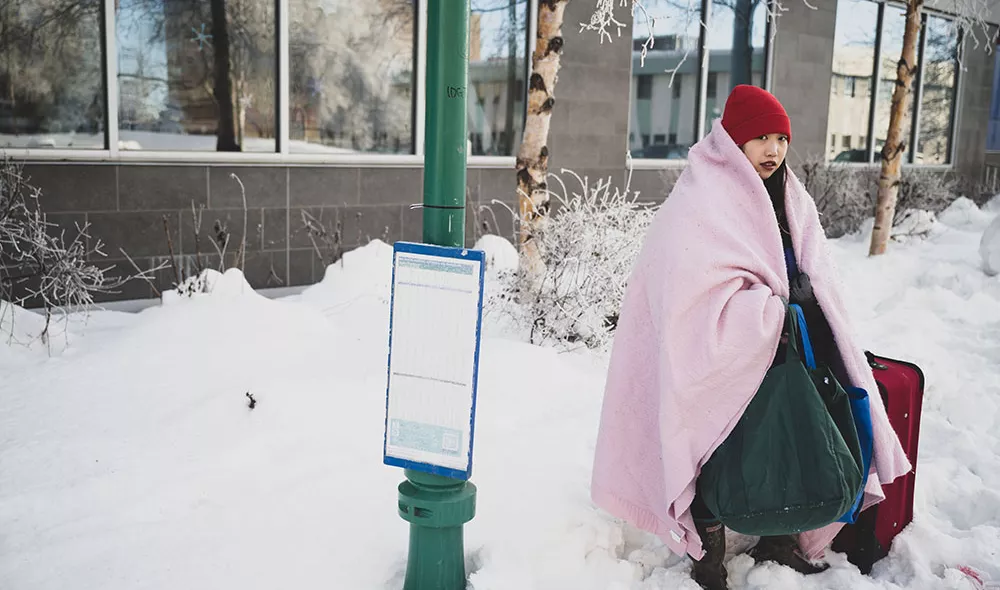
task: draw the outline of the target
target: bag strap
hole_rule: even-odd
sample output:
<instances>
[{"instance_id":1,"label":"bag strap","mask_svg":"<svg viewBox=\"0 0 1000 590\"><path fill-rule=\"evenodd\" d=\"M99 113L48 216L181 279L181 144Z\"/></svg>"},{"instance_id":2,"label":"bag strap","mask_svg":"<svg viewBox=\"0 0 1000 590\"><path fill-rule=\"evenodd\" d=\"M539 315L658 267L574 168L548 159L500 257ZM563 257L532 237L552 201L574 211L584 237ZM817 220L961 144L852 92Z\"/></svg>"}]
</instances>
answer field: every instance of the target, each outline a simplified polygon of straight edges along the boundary
<instances>
[{"instance_id":1,"label":"bag strap","mask_svg":"<svg viewBox=\"0 0 1000 590\"><path fill-rule=\"evenodd\" d=\"M782 335L784 340L785 354L785 364L791 364L802 361L799 350L799 336L798 323L792 306L786 303L786 311Z\"/></svg>"},{"instance_id":2,"label":"bag strap","mask_svg":"<svg viewBox=\"0 0 1000 590\"><path fill-rule=\"evenodd\" d=\"M784 248L784 255L785 259L787 276L790 281L795 279L800 273L794 251L792 247Z\"/></svg>"},{"instance_id":3,"label":"bag strap","mask_svg":"<svg viewBox=\"0 0 1000 590\"><path fill-rule=\"evenodd\" d=\"M801 335L802 347L802 351L805 357L805 365L811 370L816 370L816 363L813 350L810 339L803 309L797 304L791 304L789 307L789 313L794 313L793 322L793 329L790 335L794 340L796 335L794 329L796 326Z\"/></svg>"}]
</instances>

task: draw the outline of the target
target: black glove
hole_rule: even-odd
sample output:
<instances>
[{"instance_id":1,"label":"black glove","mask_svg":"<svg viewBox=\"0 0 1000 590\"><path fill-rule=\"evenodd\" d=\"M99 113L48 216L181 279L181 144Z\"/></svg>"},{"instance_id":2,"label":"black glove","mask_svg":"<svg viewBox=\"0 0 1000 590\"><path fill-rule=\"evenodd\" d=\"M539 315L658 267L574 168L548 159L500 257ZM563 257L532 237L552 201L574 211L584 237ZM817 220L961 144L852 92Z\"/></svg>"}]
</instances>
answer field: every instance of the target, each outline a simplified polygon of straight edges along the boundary
<instances>
[{"instance_id":1,"label":"black glove","mask_svg":"<svg viewBox=\"0 0 1000 590\"><path fill-rule=\"evenodd\" d=\"M815 298L812 287L810 277L805 273L801 273L790 281L790 303L802 305L805 308L815 303Z\"/></svg>"},{"instance_id":2,"label":"black glove","mask_svg":"<svg viewBox=\"0 0 1000 590\"><path fill-rule=\"evenodd\" d=\"M810 277L806 273L802 273L790 281L790 303L801 305L817 361L822 364L829 363L834 356L836 351L833 334L816 298L811 283Z\"/></svg>"}]
</instances>

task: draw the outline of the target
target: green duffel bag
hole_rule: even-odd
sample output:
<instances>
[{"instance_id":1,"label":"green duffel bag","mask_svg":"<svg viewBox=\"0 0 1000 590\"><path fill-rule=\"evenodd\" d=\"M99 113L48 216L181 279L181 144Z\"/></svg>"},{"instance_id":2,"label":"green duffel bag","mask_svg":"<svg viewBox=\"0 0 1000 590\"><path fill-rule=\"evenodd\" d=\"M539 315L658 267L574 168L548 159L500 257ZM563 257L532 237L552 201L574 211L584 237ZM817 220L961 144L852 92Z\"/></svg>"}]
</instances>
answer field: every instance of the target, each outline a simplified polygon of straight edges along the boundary
<instances>
[{"instance_id":1,"label":"green duffel bag","mask_svg":"<svg viewBox=\"0 0 1000 590\"><path fill-rule=\"evenodd\" d=\"M794 534L819 528L835 522L851 509L863 484L861 454L848 396L827 368L811 369L804 364L800 352L799 325L794 308L786 311L787 346L785 362L772 367L732 432L703 467L698 480L698 491L710 511L728 528L743 534L765 536Z\"/></svg>"}]
</instances>

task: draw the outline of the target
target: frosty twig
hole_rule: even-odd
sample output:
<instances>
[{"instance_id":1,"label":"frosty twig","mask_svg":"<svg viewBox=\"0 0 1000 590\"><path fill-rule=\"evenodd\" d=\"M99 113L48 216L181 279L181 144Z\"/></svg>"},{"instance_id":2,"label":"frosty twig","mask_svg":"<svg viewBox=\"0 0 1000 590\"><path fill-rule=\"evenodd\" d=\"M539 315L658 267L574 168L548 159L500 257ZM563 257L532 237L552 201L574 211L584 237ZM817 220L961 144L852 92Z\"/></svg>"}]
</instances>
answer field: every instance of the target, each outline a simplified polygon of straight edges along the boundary
<instances>
[{"instance_id":1,"label":"frosty twig","mask_svg":"<svg viewBox=\"0 0 1000 590\"><path fill-rule=\"evenodd\" d=\"M46 325L39 337L47 342L52 319L55 314L64 315L71 310L87 310L93 306L98 295L117 293L121 287L134 278L148 280L159 268L141 272L133 262L137 274L121 277L110 275L111 267L99 267L89 261L106 256L103 243L89 234L90 224L76 222L69 233L47 219L40 202L41 190L30 184L23 171L23 166L5 157L0 162L0 301L41 308L45 315Z\"/></svg>"}]
</instances>

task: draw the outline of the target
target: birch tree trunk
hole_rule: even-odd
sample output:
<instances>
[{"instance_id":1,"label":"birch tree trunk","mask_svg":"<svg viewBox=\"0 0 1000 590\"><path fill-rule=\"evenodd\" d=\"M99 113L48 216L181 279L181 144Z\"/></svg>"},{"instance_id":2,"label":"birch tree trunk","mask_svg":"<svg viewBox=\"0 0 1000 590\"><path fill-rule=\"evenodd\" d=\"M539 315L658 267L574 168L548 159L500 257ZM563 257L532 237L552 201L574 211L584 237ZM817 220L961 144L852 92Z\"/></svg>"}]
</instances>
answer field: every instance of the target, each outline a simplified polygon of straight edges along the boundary
<instances>
[{"instance_id":1,"label":"birch tree trunk","mask_svg":"<svg viewBox=\"0 0 1000 590\"><path fill-rule=\"evenodd\" d=\"M546 180L549 152L547 145L554 99L554 91L558 76L563 39L561 29L566 5L569 0L539 0L536 46L532 55L532 72L529 82L526 122L516 161L520 223L520 240L521 265L530 277L537 279L544 274L544 266L538 237L549 212L549 197Z\"/></svg>"},{"instance_id":2,"label":"birch tree trunk","mask_svg":"<svg viewBox=\"0 0 1000 590\"><path fill-rule=\"evenodd\" d=\"M907 148L903 132L903 122L908 110L913 78L917 67L916 52L924 0L907 0L906 23L901 56L897 66L897 77L892 99L888 132L886 141L882 150L881 174L879 179L874 228L871 241L869 256L884 254L891 234L901 176L902 160Z\"/></svg>"}]
</instances>

